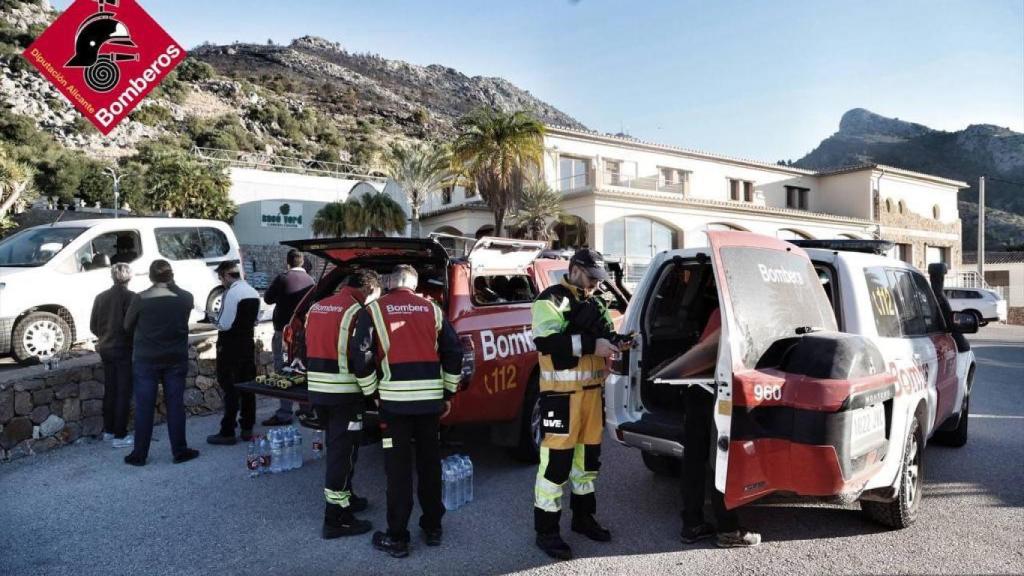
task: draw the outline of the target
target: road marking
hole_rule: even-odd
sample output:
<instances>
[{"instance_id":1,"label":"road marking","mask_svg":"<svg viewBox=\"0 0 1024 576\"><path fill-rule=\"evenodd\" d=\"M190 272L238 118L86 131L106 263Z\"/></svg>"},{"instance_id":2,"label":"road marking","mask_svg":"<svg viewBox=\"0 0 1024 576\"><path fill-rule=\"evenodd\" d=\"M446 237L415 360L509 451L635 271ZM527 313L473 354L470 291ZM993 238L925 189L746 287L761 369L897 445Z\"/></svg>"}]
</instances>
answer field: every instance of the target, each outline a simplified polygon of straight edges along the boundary
<instances>
[{"instance_id":1,"label":"road marking","mask_svg":"<svg viewBox=\"0 0 1024 576\"><path fill-rule=\"evenodd\" d=\"M1000 415L978 414L970 414L969 416L970 418L993 419L1019 419L1024 420L1024 416L1014 415Z\"/></svg>"}]
</instances>

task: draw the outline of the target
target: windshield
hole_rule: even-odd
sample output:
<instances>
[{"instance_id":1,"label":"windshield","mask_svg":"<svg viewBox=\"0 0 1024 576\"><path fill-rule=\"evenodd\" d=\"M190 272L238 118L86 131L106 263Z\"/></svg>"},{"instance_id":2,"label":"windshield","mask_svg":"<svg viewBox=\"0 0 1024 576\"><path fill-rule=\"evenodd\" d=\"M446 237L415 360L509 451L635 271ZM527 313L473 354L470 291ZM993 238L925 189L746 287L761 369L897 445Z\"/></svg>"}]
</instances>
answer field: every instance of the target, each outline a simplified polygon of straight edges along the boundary
<instances>
[{"instance_id":1,"label":"windshield","mask_svg":"<svg viewBox=\"0 0 1024 576\"><path fill-rule=\"evenodd\" d=\"M811 262L797 254L769 249L726 247L721 250L726 282L731 296L733 317L740 332L732 337L739 348L739 359L745 367L753 368L766 350L775 342L784 338L798 337L805 330L837 331L835 316Z\"/></svg>"},{"instance_id":2,"label":"windshield","mask_svg":"<svg viewBox=\"0 0 1024 576\"><path fill-rule=\"evenodd\" d=\"M0 266L13 267L36 267L44 265L48 262L67 245L84 232L87 228L55 227L42 227L29 229L18 233L0 242Z\"/></svg>"}]
</instances>

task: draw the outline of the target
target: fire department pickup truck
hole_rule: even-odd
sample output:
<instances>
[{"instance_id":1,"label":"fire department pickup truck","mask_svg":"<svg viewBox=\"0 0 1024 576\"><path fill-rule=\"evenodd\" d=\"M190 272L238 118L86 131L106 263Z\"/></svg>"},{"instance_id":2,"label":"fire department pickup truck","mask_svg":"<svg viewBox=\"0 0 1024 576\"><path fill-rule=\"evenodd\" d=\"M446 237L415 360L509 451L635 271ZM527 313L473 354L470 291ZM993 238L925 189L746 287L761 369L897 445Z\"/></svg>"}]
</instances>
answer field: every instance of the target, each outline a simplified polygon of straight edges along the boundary
<instances>
[{"instance_id":1,"label":"fire department pickup truck","mask_svg":"<svg viewBox=\"0 0 1024 576\"><path fill-rule=\"evenodd\" d=\"M398 264L412 264L420 274L418 292L439 304L460 337L464 350L463 377L459 391L454 398L451 412L442 423L446 425L481 423L491 424L492 441L496 444L511 447L515 455L527 461L536 459L540 440L537 357L531 331L531 305L537 294L550 285L559 281L568 268L568 261L562 258L537 258L546 245L542 242L486 237L477 241L466 258L452 258L436 239L380 238L355 238L291 241L284 244L320 257L332 264L297 308L284 336L289 358L305 361L304 324L306 313L313 303L333 293L353 268L369 267L386 276ZM628 302L616 288L606 283L602 293L614 315L622 315ZM305 400L303 391L289 391L288 397L301 401Z\"/></svg>"},{"instance_id":2,"label":"fire department pickup truck","mask_svg":"<svg viewBox=\"0 0 1024 576\"><path fill-rule=\"evenodd\" d=\"M885 247L871 241L807 241L806 249L779 240L743 232L710 232L709 247L670 251L657 256L635 292L621 330L642 335L636 347L613 363L606 385L606 416L609 432L620 442L643 450L644 462L655 472L677 473L683 447L681 389L698 385L716 397L714 419L716 427L715 488L723 493L727 508L734 508L775 492L859 502L866 515L890 527L901 528L915 521L922 493L925 445L930 439L961 447L966 441L969 401L975 370L974 356L962 334L978 330L973 316L951 312L941 293L944 270L934 270L931 287L921 273L902 262L882 256ZM717 365L704 374L670 373L675 358L695 344L716 307L722 316Z\"/></svg>"}]
</instances>

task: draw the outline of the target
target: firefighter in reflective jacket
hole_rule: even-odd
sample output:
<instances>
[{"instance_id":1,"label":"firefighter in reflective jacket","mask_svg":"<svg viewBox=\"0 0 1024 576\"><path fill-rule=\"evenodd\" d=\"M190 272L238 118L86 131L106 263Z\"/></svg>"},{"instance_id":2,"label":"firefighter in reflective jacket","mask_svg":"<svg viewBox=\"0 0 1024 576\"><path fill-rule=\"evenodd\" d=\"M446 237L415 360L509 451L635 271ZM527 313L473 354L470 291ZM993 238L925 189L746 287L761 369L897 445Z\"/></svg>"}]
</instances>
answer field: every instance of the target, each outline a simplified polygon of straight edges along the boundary
<instances>
[{"instance_id":1,"label":"firefighter in reflective jacket","mask_svg":"<svg viewBox=\"0 0 1024 576\"><path fill-rule=\"evenodd\" d=\"M354 495L352 481L362 429L365 402L355 376L348 368L348 347L355 324L354 320L364 303L380 290L379 276L373 270L357 270L348 276L346 284L340 291L314 304L308 312L305 331L307 354L307 382L310 399L318 413L318 419L326 424L327 447L324 495L326 500L322 538L329 539L366 533L372 528L368 521L357 518L354 514L366 509L367 499Z\"/></svg>"},{"instance_id":2,"label":"firefighter in reflective jacket","mask_svg":"<svg viewBox=\"0 0 1024 576\"><path fill-rule=\"evenodd\" d=\"M395 268L392 277L396 287L380 299L370 304L359 314L350 349L350 364L364 395L379 397L387 482L387 532L375 532L372 541L374 546L394 557L407 557L410 537L407 527L413 505L412 467L414 448L419 500L422 513L419 523L428 546L440 546L442 535L441 520L443 513L439 437L439 421L450 410L450 399L456 391L461 376L462 348L457 335L436 304L414 293L418 283L418 274L412 266L400 265Z\"/></svg>"},{"instance_id":3,"label":"firefighter in reflective jacket","mask_svg":"<svg viewBox=\"0 0 1024 576\"><path fill-rule=\"evenodd\" d=\"M543 434L540 452L540 464L536 479L534 515L537 545L550 556L557 559L571 559L571 550L559 533L563 485L571 480L572 530L596 541L607 542L612 536L594 517L596 510L595 483L600 465L600 448L603 426L603 405L602 390L605 377L605 361L620 349L611 319L603 302L593 296L593 290L607 277L601 256L596 251L581 249L572 257L568 273L559 284L550 287L539 295L532 308L533 337L539 354L541 427Z\"/></svg>"}]
</instances>

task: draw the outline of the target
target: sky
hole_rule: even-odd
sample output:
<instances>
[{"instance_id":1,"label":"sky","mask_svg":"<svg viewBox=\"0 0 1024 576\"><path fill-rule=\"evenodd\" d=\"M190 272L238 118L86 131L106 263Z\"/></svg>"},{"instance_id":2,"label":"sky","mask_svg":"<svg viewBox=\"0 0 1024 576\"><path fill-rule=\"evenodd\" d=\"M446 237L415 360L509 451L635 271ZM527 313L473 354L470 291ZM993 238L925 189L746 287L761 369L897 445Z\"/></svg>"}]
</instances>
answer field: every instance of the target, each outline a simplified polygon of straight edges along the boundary
<instances>
[{"instance_id":1,"label":"sky","mask_svg":"<svg viewBox=\"0 0 1024 576\"><path fill-rule=\"evenodd\" d=\"M945 130L959 130L970 124L987 123L1024 131L1024 0L745 0L298 0L141 0L141 4L186 48L207 42L287 42L307 34L339 42L349 51L373 53L422 65L443 64L471 76L501 76L600 132L624 132L641 139L727 155L769 161L800 158L837 129L842 113L856 107ZM55 0L55 7L66 8L71 0Z\"/></svg>"}]
</instances>

